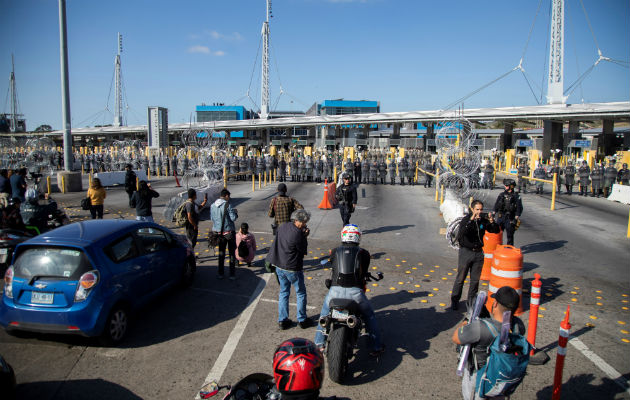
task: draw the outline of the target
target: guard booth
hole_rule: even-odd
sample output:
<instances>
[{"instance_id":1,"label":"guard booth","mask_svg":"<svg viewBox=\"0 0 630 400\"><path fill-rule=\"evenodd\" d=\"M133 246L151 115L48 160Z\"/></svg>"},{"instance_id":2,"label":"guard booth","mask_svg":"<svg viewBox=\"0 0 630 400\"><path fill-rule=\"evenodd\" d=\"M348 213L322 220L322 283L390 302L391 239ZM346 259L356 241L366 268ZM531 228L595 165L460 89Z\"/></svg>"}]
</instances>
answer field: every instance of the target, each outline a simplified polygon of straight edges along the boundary
<instances>
[{"instance_id":1,"label":"guard booth","mask_svg":"<svg viewBox=\"0 0 630 400\"><path fill-rule=\"evenodd\" d=\"M567 147L566 155L570 156L576 156L576 158L581 157L584 152L591 150L592 142L591 140L583 139L575 139L570 141Z\"/></svg>"},{"instance_id":2,"label":"guard booth","mask_svg":"<svg viewBox=\"0 0 630 400\"><path fill-rule=\"evenodd\" d=\"M534 140L532 139L518 139L515 143L515 148L516 154L527 154L528 151L534 148Z\"/></svg>"}]
</instances>

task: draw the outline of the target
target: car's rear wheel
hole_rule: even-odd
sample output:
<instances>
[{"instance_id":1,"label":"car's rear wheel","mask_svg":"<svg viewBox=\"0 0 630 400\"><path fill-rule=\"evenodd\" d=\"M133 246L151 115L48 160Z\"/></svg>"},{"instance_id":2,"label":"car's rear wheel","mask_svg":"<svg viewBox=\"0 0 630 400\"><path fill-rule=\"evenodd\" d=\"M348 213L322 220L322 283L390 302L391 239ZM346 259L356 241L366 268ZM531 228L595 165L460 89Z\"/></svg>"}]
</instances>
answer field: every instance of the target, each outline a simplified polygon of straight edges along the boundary
<instances>
[{"instance_id":1,"label":"car's rear wheel","mask_svg":"<svg viewBox=\"0 0 630 400\"><path fill-rule=\"evenodd\" d=\"M192 285L196 271L196 264L194 260L187 260L184 266L181 283L182 287L188 287Z\"/></svg>"},{"instance_id":2,"label":"car's rear wheel","mask_svg":"<svg viewBox=\"0 0 630 400\"><path fill-rule=\"evenodd\" d=\"M129 313L125 307L118 305L113 308L108 317L103 331L100 337L100 341L102 345L115 345L121 342L124 338L127 332L129 323Z\"/></svg>"}]
</instances>

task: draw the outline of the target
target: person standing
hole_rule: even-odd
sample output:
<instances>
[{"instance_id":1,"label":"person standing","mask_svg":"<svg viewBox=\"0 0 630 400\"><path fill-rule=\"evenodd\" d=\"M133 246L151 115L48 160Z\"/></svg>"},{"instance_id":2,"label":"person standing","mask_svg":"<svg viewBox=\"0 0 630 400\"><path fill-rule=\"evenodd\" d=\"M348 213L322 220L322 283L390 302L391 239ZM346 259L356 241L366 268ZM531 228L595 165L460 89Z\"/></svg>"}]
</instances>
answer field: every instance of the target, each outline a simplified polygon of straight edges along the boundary
<instances>
[{"instance_id":1,"label":"person standing","mask_svg":"<svg viewBox=\"0 0 630 400\"><path fill-rule=\"evenodd\" d=\"M567 163L567 165L564 169L565 184L566 192L569 196L570 195L572 194L572 190L576 173L576 169L573 165L572 161L570 159Z\"/></svg>"},{"instance_id":2,"label":"person standing","mask_svg":"<svg viewBox=\"0 0 630 400\"><path fill-rule=\"evenodd\" d=\"M272 231L275 236L276 234L277 227L284 223L289 222L292 214L295 210L304 208L297 200L291 197L287 196L287 187L285 183L280 183L277 188L278 195L271 200L268 211L268 215L270 218L274 218L274 224L272 224Z\"/></svg>"},{"instance_id":3,"label":"person standing","mask_svg":"<svg viewBox=\"0 0 630 400\"><path fill-rule=\"evenodd\" d=\"M388 168L391 185L395 185L396 175L396 163L394 159L390 159L389 161Z\"/></svg>"},{"instance_id":4,"label":"person standing","mask_svg":"<svg viewBox=\"0 0 630 400\"><path fill-rule=\"evenodd\" d=\"M495 203L494 210L499 226L505 230L507 238L507 244L514 246L514 233L520 221L519 220L523 210L522 202L519 194L514 191L515 183L513 179L505 179L503 181L505 189L498 197Z\"/></svg>"},{"instance_id":5,"label":"person standing","mask_svg":"<svg viewBox=\"0 0 630 400\"><path fill-rule=\"evenodd\" d=\"M610 160L608 166L604 170L604 197L608 197L612 191L612 187L615 182L617 178L617 174L618 172L614 165L614 161Z\"/></svg>"},{"instance_id":6,"label":"person standing","mask_svg":"<svg viewBox=\"0 0 630 400\"><path fill-rule=\"evenodd\" d=\"M218 279L223 279L224 273L224 266L227 246L229 258L229 280L235 280L235 266L236 262L235 255L236 246L235 233L235 222L238 217L237 209L231 207L229 203L230 197L230 192L225 188L220 191L220 197L211 205L210 216L213 224L212 231L224 235L223 239L219 241L218 264Z\"/></svg>"},{"instance_id":7,"label":"person standing","mask_svg":"<svg viewBox=\"0 0 630 400\"><path fill-rule=\"evenodd\" d=\"M291 179L291 183L297 181L298 175L298 164L297 159L294 154L294 156L292 156L289 163Z\"/></svg>"},{"instance_id":8,"label":"person standing","mask_svg":"<svg viewBox=\"0 0 630 400\"><path fill-rule=\"evenodd\" d=\"M428 174L430 173L435 174L435 163L432 162L430 157L427 157L424 164L424 170L426 171L425 176L424 188L431 188L431 184L433 179L433 176Z\"/></svg>"},{"instance_id":9,"label":"person standing","mask_svg":"<svg viewBox=\"0 0 630 400\"><path fill-rule=\"evenodd\" d=\"M622 164L622 169L619 170L617 176L617 182L622 185L626 185L626 186L630 184L630 169L629 171L627 162Z\"/></svg>"},{"instance_id":10,"label":"person standing","mask_svg":"<svg viewBox=\"0 0 630 400\"><path fill-rule=\"evenodd\" d=\"M291 286L295 287L297 300L297 315L298 325L303 329L309 328L310 324L306 314L307 298L306 288L304 283L303 264L303 258L307 254L309 229L306 225L310 219L310 213L305 210L295 210L291 217L291 221L283 224L278 227L277 235L265 260L274 267L280 287L278 310L278 324L280 329L284 330L290 327L292 323L289 317L289 299Z\"/></svg>"},{"instance_id":11,"label":"person standing","mask_svg":"<svg viewBox=\"0 0 630 400\"><path fill-rule=\"evenodd\" d=\"M590 173L592 184L592 193L591 197L595 197L599 198L601 194L602 190L603 174L603 169L601 165L594 163L593 168Z\"/></svg>"},{"instance_id":12,"label":"person standing","mask_svg":"<svg viewBox=\"0 0 630 400\"><path fill-rule=\"evenodd\" d=\"M527 187L528 183L525 177L529 177L530 168L527 163L527 159L521 159L517 171L517 178L519 193L527 193Z\"/></svg>"},{"instance_id":13,"label":"person standing","mask_svg":"<svg viewBox=\"0 0 630 400\"><path fill-rule=\"evenodd\" d=\"M206 206L207 200L207 194L204 195L204 199L201 204L197 204L196 201L197 195L194 189L190 188L187 193L188 197L185 207L185 211L187 215L187 220L185 224L186 235L191 244L194 250L196 245L198 237L199 210Z\"/></svg>"},{"instance_id":14,"label":"person standing","mask_svg":"<svg viewBox=\"0 0 630 400\"><path fill-rule=\"evenodd\" d=\"M461 297L465 279L470 273L470 281L468 293L468 301L471 305L478 293L479 282L484 261L483 244L483 238L486 231L493 233L500 233L500 226L494 222L494 216L489 213L487 217L482 216L483 206L483 202L479 200L474 200L471 204L470 208L471 212L464 216L460 223L457 237L460 246L458 254L458 268L457 273L451 294L451 310L457 310L459 301Z\"/></svg>"},{"instance_id":15,"label":"person standing","mask_svg":"<svg viewBox=\"0 0 630 400\"><path fill-rule=\"evenodd\" d=\"M8 207L9 202L9 198L11 198L12 191L11 189L11 185L10 181L8 177L8 172L5 168L0 171L0 208Z\"/></svg>"},{"instance_id":16,"label":"person standing","mask_svg":"<svg viewBox=\"0 0 630 400\"><path fill-rule=\"evenodd\" d=\"M128 199L130 207L133 208L135 207L131 205L132 196L136 190L136 180L137 180L135 172L132 169L132 164L126 164L125 182L124 183L125 187L125 191L128 195Z\"/></svg>"},{"instance_id":17,"label":"person standing","mask_svg":"<svg viewBox=\"0 0 630 400\"><path fill-rule=\"evenodd\" d=\"M277 170L278 178L279 181L282 182L286 181L286 169L287 165L286 161L283 156L282 158L281 156L278 166Z\"/></svg>"},{"instance_id":18,"label":"person standing","mask_svg":"<svg viewBox=\"0 0 630 400\"><path fill-rule=\"evenodd\" d=\"M547 174L542 164L538 162L537 168L534 170L533 177L539 179L547 179ZM535 181L536 190L536 194L538 194L542 195L544 192L544 184L543 182Z\"/></svg>"},{"instance_id":19,"label":"person standing","mask_svg":"<svg viewBox=\"0 0 630 400\"><path fill-rule=\"evenodd\" d=\"M27 173L27 168L20 168L17 172L10 176L9 180L10 180L11 189L12 193L11 197L15 198L19 198L22 203L25 201L25 194L27 185L26 182L25 177Z\"/></svg>"},{"instance_id":20,"label":"person standing","mask_svg":"<svg viewBox=\"0 0 630 400\"><path fill-rule=\"evenodd\" d=\"M320 183L321 183L321 179L323 172L323 163L320 157L319 156L315 158L314 167L314 178L315 182Z\"/></svg>"},{"instance_id":21,"label":"person standing","mask_svg":"<svg viewBox=\"0 0 630 400\"><path fill-rule=\"evenodd\" d=\"M92 220L93 219L103 219L104 204L104 200L107 196L105 188L103 187L99 178L93 178L89 189L88 189L86 197L90 198L91 205L90 210Z\"/></svg>"},{"instance_id":22,"label":"person standing","mask_svg":"<svg viewBox=\"0 0 630 400\"><path fill-rule=\"evenodd\" d=\"M361 184L362 180L362 166L360 161L358 157L357 157L353 163L353 173L356 180L357 185Z\"/></svg>"},{"instance_id":23,"label":"person standing","mask_svg":"<svg viewBox=\"0 0 630 400\"><path fill-rule=\"evenodd\" d=\"M372 160L368 160L369 170L369 183L376 185L377 181L377 177L378 171L379 166L375 155Z\"/></svg>"},{"instance_id":24,"label":"person standing","mask_svg":"<svg viewBox=\"0 0 630 400\"><path fill-rule=\"evenodd\" d=\"M386 184L387 168L387 166L385 162L381 156L378 161L378 165L379 177L382 185Z\"/></svg>"},{"instance_id":25,"label":"person standing","mask_svg":"<svg viewBox=\"0 0 630 400\"><path fill-rule=\"evenodd\" d=\"M589 167L586 161L582 161L582 165L578 169L578 173L580 189L580 196L587 196L588 187L589 183L589 176L591 172Z\"/></svg>"},{"instance_id":26,"label":"person standing","mask_svg":"<svg viewBox=\"0 0 630 400\"><path fill-rule=\"evenodd\" d=\"M371 164L368 156L365 154L362 159L361 162L360 166L362 177L362 183L369 183L370 177Z\"/></svg>"},{"instance_id":27,"label":"person standing","mask_svg":"<svg viewBox=\"0 0 630 400\"><path fill-rule=\"evenodd\" d=\"M339 202L339 207L342 220L344 226L349 224L349 222L351 215L355 210L355 208L357 201L357 194L356 187L352 183L352 177L344 174L343 181L343 185L337 188L337 190L335 194L336 198Z\"/></svg>"},{"instance_id":28,"label":"person standing","mask_svg":"<svg viewBox=\"0 0 630 400\"><path fill-rule=\"evenodd\" d=\"M298 182L305 182L306 180L306 164L305 157L301 155L300 154L298 161Z\"/></svg>"},{"instance_id":29,"label":"person standing","mask_svg":"<svg viewBox=\"0 0 630 400\"><path fill-rule=\"evenodd\" d=\"M139 182L139 190L134 192L130 201L130 206L136 209L136 220L143 221L154 222L152 215L152 199L159 197L159 193L152 189L151 184L143 180Z\"/></svg>"},{"instance_id":30,"label":"person standing","mask_svg":"<svg viewBox=\"0 0 630 400\"><path fill-rule=\"evenodd\" d=\"M512 315L510 323L511 332L521 335L525 335L525 326L519 318L515 317L514 313L518 307L520 299L516 290L508 286L503 286L490 296L496 301L491 301L490 318L481 318L470 321L464 320L454 331L452 335L452 341L459 345L471 344L471 353L468 359L468 364L464 370L464 375L462 379L462 394L464 400L476 400L481 398L476 393L476 385L477 371L485 365L489 354L489 348L496 337L487 324L491 324L495 332L501 332L504 312L510 311ZM485 399L506 399L505 395L490 397Z\"/></svg>"},{"instance_id":31,"label":"person standing","mask_svg":"<svg viewBox=\"0 0 630 400\"><path fill-rule=\"evenodd\" d=\"M306 156L305 165L305 174L306 178L305 181L309 182L313 181L313 173L314 165L313 160L311 156Z\"/></svg>"},{"instance_id":32,"label":"person standing","mask_svg":"<svg viewBox=\"0 0 630 400\"><path fill-rule=\"evenodd\" d=\"M553 179L553 175L556 174L556 193L560 195L561 189L561 177L562 171L559 165L558 161L554 161L552 167L549 172L550 175Z\"/></svg>"},{"instance_id":33,"label":"person standing","mask_svg":"<svg viewBox=\"0 0 630 400\"><path fill-rule=\"evenodd\" d=\"M405 179L407 175L409 167L408 164L407 159L403 157L398 163L398 174L400 178L400 185L405 185Z\"/></svg>"}]
</instances>

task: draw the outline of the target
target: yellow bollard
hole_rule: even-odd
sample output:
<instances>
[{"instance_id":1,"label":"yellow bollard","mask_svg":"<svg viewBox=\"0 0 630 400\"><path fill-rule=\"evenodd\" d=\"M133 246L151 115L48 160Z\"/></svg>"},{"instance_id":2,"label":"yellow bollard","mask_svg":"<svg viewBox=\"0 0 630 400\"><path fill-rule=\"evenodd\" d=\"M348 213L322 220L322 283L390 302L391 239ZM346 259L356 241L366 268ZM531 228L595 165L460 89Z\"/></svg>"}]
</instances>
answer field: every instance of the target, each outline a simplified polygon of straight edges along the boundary
<instances>
[{"instance_id":1,"label":"yellow bollard","mask_svg":"<svg viewBox=\"0 0 630 400\"><path fill-rule=\"evenodd\" d=\"M335 184L337 181L337 168L335 165L334 170L334 176L333 176Z\"/></svg>"},{"instance_id":2,"label":"yellow bollard","mask_svg":"<svg viewBox=\"0 0 630 400\"><path fill-rule=\"evenodd\" d=\"M160 176L160 168L156 168L157 172L157 178L161 177Z\"/></svg>"},{"instance_id":3,"label":"yellow bollard","mask_svg":"<svg viewBox=\"0 0 630 400\"><path fill-rule=\"evenodd\" d=\"M252 192L255 192L255 174L252 174Z\"/></svg>"},{"instance_id":4,"label":"yellow bollard","mask_svg":"<svg viewBox=\"0 0 630 400\"><path fill-rule=\"evenodd\" d=\"M227 188L227 183L228 179L227 174L227 169L224 165L223 172L223 178L224 188Z\"/></svg>"},{"instance_id":5,"label":"yellow bollard","mask_svg":"<svg viewBox=\"0 0 630 400\"><path fill-rule=\"evenodd\" d=\"M550 210L555 210L555 203L557 187L557 173L555 173L553 174L552 189L552 197Z\"/></svg>"},{"instance_id":6,"label":"yellow bollard","mask_svg":"<svg viewBox=\"0 0 630 400\"><path fill-rule=\"evenodd\" d=\"M49 176L48 175L46 179L47 183L47 192L49 196L51 193L51 177Z\"/></svg>"},{"instance_id":7,"label":"yellow bollard","mask_svg":"<svg viewBox=\"0 0 630 400\"><path fill-rule=\"evenodd\" d=\"M436 187L435 193L435 197L434 201L438 202L439 190L439 171L437 171L435 177L435 189Z\"/></svg>"},{"instance_id":8,"label":"yellow bollard","mask_svg":"<svg viewBox=\"0 0 630 400\"><path fill-rule=\"evenodd\" d=\"M140 178L136 177L136 190L140 189L139 188L139 179Z\"/></svg>"},{"instance_id":9,"label":"yellow bollard","mask_svg":"<svg viewBox=\"0 0 630 400\"><path fill-rule=\"evenodd\" d=\"M443 204L445 188L443 184L441 187L440 204Z\"/></svg>"},{"instance_id":10,"label":"yellow bollard","mask_svg":"<svg viewBox=\"0 0 630 400\"><path fill-rule=\"evenodd\" d=\"M147 179L150 179L151 175L151 171L150 168L147 168Z\"/></svg>"},{"instance_id":11,"label":"yellow bollard","mask_svg":"<svg viewBox=\"0 0 630 400\"><path fill-rule=\"evenodd\" d=\"M630 238L630 214L629 216L628 229L627 234L627 238Z\"/></svg>"},{"instance_id":12,"label":"yellow bollard","mask_svg":"<svg viewBox=\"0 0 630 400\"><path fill-rule=\"evenodd\" d=\"M63 175L61 178L61 192L65 194L65 178Z\"/></svg>"},{"instance_id":13,"label":"yellow bollard","mask_svg":"<svg viewBox=\"0 0 630 400\"><path fill-rule=\"evenodd\" d=\"M267 173L265 172L263 172L264 186L268 185L267 184Z\"/></svg>"},{"instance_id":14,"label":"yellow bollard","mask_svg":"<svg viewBox=\"0 0 630 400\"><path fill-rule=\"evenodd\" d=\"M273 177L274 177L273 181L276 182L277 182L277 171L275 168L272 173L273 173Z\"/></svg>"},{"instance_id":15,"label":"yellow bollard","mask_svg":"<svg viewBox=\"0 0 630 400\"><path fill-rule=\"evenodd\" d=\"M262 186L262 180L260 172L258 175L258 186L260 190Z\"/></svg>"}]
</instances>

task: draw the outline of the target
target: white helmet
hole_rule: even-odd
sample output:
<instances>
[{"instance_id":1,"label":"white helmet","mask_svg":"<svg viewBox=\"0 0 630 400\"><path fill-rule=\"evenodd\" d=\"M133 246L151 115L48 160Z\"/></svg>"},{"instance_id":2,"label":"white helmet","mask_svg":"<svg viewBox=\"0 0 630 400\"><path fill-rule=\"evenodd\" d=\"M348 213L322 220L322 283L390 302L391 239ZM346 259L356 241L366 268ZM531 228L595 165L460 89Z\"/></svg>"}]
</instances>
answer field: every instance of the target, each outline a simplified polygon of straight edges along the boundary
<instances>
[{"instance_id":1,"label":"white helmet","mask_svg":"<svg viewBox=\"0 0 630 400\"><path fill-rule=\"evenodd\" d=\"M356 225L352 224L347 224L349 225L345 225L341 232L341 241L344 243L352 243L359 244L361 237L361 232L360 228Z\"/></svg>"}]
</instances>

